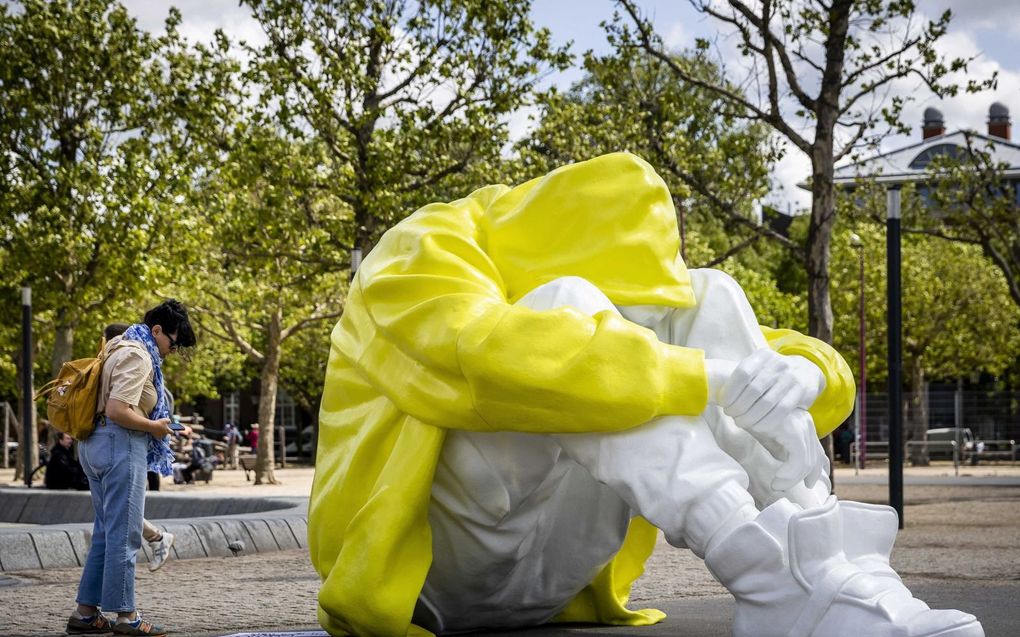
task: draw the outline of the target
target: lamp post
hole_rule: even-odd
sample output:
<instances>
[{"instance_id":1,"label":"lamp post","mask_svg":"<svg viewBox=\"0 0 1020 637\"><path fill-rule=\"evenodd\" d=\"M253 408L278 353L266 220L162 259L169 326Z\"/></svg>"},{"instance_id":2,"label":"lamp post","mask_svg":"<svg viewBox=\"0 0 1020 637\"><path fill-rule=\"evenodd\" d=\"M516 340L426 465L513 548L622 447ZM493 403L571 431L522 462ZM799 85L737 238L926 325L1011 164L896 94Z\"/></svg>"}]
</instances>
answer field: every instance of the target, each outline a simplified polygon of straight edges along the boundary
<instances>
[{"instance_id":1,"label":"lamp post","mask_svg":"<svg viewBox=\"0 0 1020 637\"><path fill-rule=\"evenodd\" d=\"M33 351L31 325L32 319L32 310L31 287L22 287L22 418L23 430L20 445L24 461L23 467L24 481L26 487L32 487L33 463L33 448L35 443L33 414L35 407L34 403L33 368Z\"/></svg>"},{"instance_id":2,"label":"lamp post","mask_svg":"<svg viewBox=\"0 0 1020 637\"><path fill-rule=\"evenodd\" d=\"M900 529L904 528L903 509L903 452L902 429L902 386L901 333L902 329L901 280L901 193L898 185L890 188L887 193L887 209L888 347L889 444L889 475L890 505L897 511Z\"/></svg>"},{"instance_id":3,"label":"lamp post","mask_svg":"<svg viewBox=\"0 0 1020 637\"><path fill-rule=\"evenodd\" d=\"M866 390L867 386L866 363L866 330L865 307L865 293L864 244L861 238L856 234L850 234L850 242L852 247L857 250L859 259L859 375L860 379L858 407L859 411L857 439L858 447L858 464L861 469L866 468L866 442L867 438L866 425Z\"/></svg>"}]
</instances>

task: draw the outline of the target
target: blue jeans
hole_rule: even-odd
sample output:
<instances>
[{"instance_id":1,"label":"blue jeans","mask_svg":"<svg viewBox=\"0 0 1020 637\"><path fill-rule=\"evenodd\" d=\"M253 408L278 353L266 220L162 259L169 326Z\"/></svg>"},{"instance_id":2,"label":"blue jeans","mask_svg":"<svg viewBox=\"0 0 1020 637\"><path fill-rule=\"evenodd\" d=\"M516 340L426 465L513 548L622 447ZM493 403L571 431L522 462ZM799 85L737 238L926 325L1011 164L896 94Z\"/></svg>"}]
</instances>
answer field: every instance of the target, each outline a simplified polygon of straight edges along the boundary
<instances>
[{"instance_id":1,"label":"blue jeans","mask_svg":"<svg viewBox=\"0 0 1020 637\"><path fill-rule=\"evenodd\" d=\"M79 446L80 461L89 481L95 516L91 545L80 582L76 601L82 605L99 607L108 612L130 612L135 610L135 573L136 555L141 546L146 476L147 433L124 428L105 417L98 424L92 435Z\"/></svg>"}]
</instances>

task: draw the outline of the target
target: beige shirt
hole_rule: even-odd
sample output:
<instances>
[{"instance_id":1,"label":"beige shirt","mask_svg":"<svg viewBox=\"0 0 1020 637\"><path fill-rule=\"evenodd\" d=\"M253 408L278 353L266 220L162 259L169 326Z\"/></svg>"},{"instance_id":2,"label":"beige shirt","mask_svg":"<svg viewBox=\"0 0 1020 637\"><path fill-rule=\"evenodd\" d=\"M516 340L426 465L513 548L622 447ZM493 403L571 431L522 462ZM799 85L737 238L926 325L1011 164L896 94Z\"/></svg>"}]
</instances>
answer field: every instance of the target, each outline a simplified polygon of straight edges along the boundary
<instances>
[{"instance_id":1,"label":"beige shirt","mask_svg":"<svg viewBox=\"0 0 1020 637\"><path fill-rule=\"evenodd\" d=\"M157 401L156 390L153 381L153 368L151 356L142 344L136 341L125 340L119 336L111 340L105 347L106 356L103 365L98 404L99 411L104 411L107 403L111 398L117 399L133 407L138 414L148 418Z\"/></svg>"}]
</instances>

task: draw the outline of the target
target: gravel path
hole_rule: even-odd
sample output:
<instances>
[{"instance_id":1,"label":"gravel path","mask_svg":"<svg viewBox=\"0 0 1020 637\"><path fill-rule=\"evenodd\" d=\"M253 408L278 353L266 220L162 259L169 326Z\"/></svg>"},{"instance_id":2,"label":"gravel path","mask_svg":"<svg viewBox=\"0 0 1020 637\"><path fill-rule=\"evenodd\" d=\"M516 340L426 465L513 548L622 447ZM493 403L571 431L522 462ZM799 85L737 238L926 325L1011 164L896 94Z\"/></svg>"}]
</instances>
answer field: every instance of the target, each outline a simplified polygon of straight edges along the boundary
<instances>
[{"instance_id":1,"label":"gravel path","mask_svg":"<svg viewBox=\"0 0 1020 637\"><path fill-rule=\"evenodd\" d=\"M138 605L147 618L170 627L175 635L209 636L249 631L316 629L315 610L319 581L304 551L289 551L229 558L172 561L154 574L143 565L137 572ZM911 487L907 489L906 529L900 533L892 562L909 583L938 581L950 586L955 579L1018 585L1014 591L1020 592L1020 487ZM5 611L0 624L0 635L52 635L62 633L67 614L71 611L80 568L23 572L0 578L0 605ZM677 550L661 542L631 594L633 606L652 601L725 594L701 562L688 551ZM882 486L844 484L837 489L842 498L882 502L886 492Z\"/></svg>"}]
</instances>

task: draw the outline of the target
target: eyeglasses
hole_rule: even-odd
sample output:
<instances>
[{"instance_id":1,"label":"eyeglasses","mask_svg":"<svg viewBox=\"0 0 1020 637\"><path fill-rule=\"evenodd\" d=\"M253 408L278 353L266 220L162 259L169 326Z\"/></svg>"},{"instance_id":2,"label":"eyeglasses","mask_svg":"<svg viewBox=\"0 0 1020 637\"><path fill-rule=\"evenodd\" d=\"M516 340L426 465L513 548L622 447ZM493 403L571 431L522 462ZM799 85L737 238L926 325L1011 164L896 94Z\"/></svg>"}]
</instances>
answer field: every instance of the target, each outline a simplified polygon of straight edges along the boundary
<instances>
[{"instance_id":1,"label":"eyeglasses","mask_svg":"<svg viewBox=\"0 0 1020 637\"><path fill-rule=\"evenodd\" d=\"M166 332L163 333L168 339L170 344L168 352L176 352L179 347L176 340L173 336Z\"/></svg>"}]
</instances>

